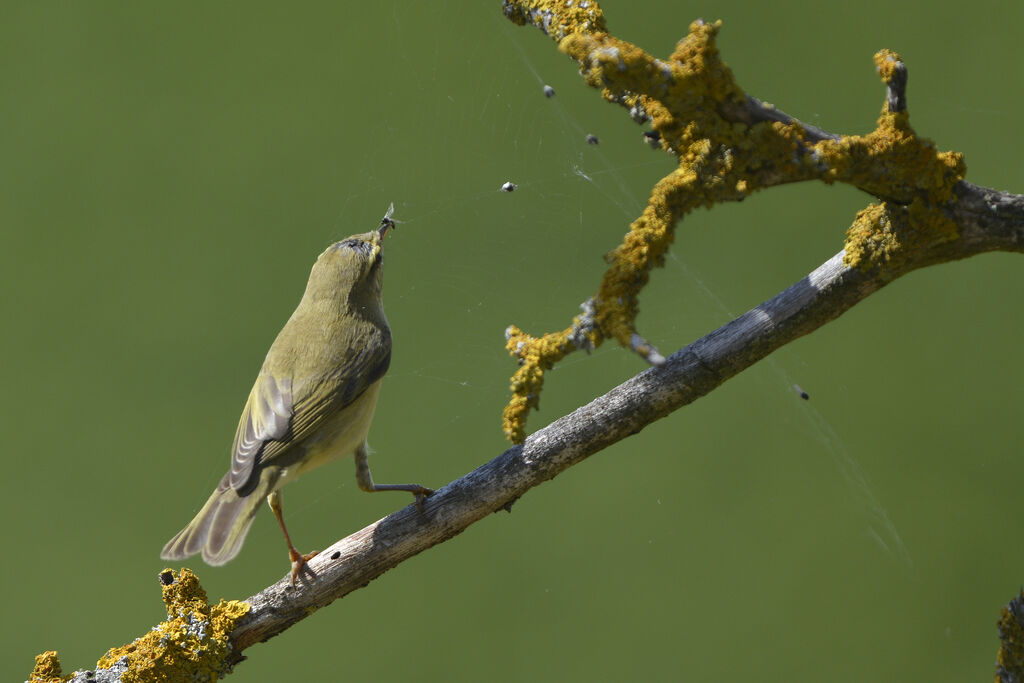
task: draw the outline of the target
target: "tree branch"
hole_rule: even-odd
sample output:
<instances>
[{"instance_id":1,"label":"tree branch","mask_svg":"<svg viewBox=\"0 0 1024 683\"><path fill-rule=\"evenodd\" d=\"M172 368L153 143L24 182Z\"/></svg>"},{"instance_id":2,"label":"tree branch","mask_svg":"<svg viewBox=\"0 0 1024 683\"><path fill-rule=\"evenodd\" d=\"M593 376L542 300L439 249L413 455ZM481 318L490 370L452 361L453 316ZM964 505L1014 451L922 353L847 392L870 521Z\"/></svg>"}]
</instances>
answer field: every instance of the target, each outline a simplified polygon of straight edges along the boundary
<instances>
[{"instance_id":1,"label":"tree branch","mask_svg":"<svg viewBox=\"0 0 1024 683\"><path fill-rule=\"evenodd\" d=\"M530 490L579 462L699 398L781 346L812 331L836 317L886 284L881 279L845 265L842 251L783 292L668 357L663 365L649 368L582 407L530 435L523 444L512 446L489 462L440 489L424 501L422 514L412 504L341 540L322 551L308 563L311 575L304 575L297 586L291 586L288 575L241 603L221 603L228 606L249 605L226 636L231 645L219 669L224 672L243 659L243 651L280 633L326 605L363 586L405 560L456 535L493 512L511 509L514 502ZM187 590L176 586L196 581L190 570L184 569L176 576L167 571L161 574L169 618L185 616L186 624L207 623L211 609L201 607L206 598L197 585ZM149 653L141 638L116 655L104 659L111 669L124 670L129 654L148 662L174 659ZM37 671L61 671L54 652L37 667ZM188 601L174 602L167 596L170 589L188 595ZM166 639L159 639L159 648L167 648ZM176 671L183 665L173 660Z\"/></svg>"},{"instance_id":2,"label":"tree branch","mask_svg":"<svg viewBox=\"0 0 1024 683\"><path fill-rule=\"evenodd\" d=\"M582 407L530 435L522 445L513 446L483 466L443 487L425 501L422 515L411 505L349 536L321 552L309 565L317 578L292 589L286 577L247 600L253 610L240 619L231 635L236 653L277 634L319 608L363 586L406 559L452 537L491 513L508 508L523 494L597 452L699 398L781 346L818 328L881 287L883 283L843 264L842 251L806 277L764 303L668 357L662 366L649 368Z\"/></svg>"},{"instance_id":3,"label":"tree branch","mask_svg":"<svg viewBox=\"0 0 1024 683\"><path fill-rule=\"evenodd\" d=\"M252 610L239 620L230 636L236 661L243 650L280 633L318 609L363 586L405 560L456 535L493 512L508 510L525 493L574 465L703 396L780 347L821 327L885 285L886 279L846 266L842 251L781 293L668 357L662 366L649 368L582 407L530 435L522 445L515 445L484 465L447 485L425 500L422 515L411 505L331 545L309 563L316 577L292 588L287 577L247 599ZM1024 198L966 185L962 189L964 238L959 255L968 244L972 253L1009 249L1024 252Z\"/></svg>"},{"instance_id":4,"label":"tree branch","mask_svg":"<svg viewBox=\"0 0 1024 683\"><path fill-rule=\"evenodd\" d=\"M310 613L359 588L405 560L456 535L494 511L509 510L514 502L530 490L579 462L699 398L780 347L822 326L885 285L885 280L845 265L842 251L785 291L668 357L662 366L647 369L586 405L530 435L522 445L513 446L483 466L443 487L425 501L422 515L411 505L345 538L320 553L309 565L317 578L293 589L286 578L247 599L252 611L240 619L231 635L236 655L253 644L277 635ZM965 187L963 195L979 202L986 192L990 202L1004 202L1005 219L996 231L975 219L963 223L975 253L1024 245L1024 224L1009 217L1024 210L1024 199Z\"/></svg>"},{"instance_id":5,"label":"tree branch","mask_svg":"<svg viewBox=\"0 0 1024 683\"><path fill-rule=\"evenodd\" d=\"M189 624L218 623L230 647L216 665L204 664L215 676L230 669L253 644L270 639L319 609L361 587L407 559L454 536L493 512L508 510L526 492L594 454L701 397L782 346L821 327L897 277L916 268L995 250L1024 252L1024 197L980 187L959 179L952 187L953 200L941 206L957 229L957 239L922 241L908 259L880 267L890 254L873 242L876 251L865 268L855 266L844 249L782 292L594 400L536 432L477 469L443 487L424 501L422 512L410 505L326 548L309 563L310 573L294 588L286 577L244 601L205 607L205 596L189 571L161 573L169 617ZM745 96L726 107L725 115L735 121L766 122L801 128L800 143L807 155L812 144L835 144L841 137L801 123L752 97ZM901 223L905 198L902 191L859 215L850 234L864 221L873 221L866 240L903 239L916 223ZM899 62L888 79L887 107L895 113L904 110L906 73ZM159 638L160 656L143 653L141 639L110 658L109 670L124 669L127 658L136 653L156 667L170 645ZM565 334L573 345L583 348L588 331L586 311ZM61 672L55 654L40 661L32 680L44 680ZM761 170L760 182L771 185L773 170ZM646 348L642 339L629 341L638 351Z\"/></svg>"}]
</instances>

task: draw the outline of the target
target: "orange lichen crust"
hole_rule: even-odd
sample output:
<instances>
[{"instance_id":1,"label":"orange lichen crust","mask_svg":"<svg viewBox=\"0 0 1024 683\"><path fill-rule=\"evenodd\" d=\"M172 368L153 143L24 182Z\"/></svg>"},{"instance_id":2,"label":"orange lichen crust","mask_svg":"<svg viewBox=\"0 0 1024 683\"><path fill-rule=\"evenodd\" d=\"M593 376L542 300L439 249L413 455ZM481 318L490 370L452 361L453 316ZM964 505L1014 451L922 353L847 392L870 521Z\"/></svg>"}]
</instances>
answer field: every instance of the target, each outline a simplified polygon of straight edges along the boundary
<instances>
[{"instance_id":1,"label":"orange lichen crust","mask_svg":"<svg viewBox=\"0 0 1024 683\"><path fill-rule=\"evenodd\" d=\"M693 21L687 34L667 60L656 59L638 47L607 34L603 14L595 1L565 0L504 1L505 14L518 24L532 23L551 35L564 53L576 60L586 83L601 90L605 99L628 108L633 119L650 122L663 148L677 158L679 166L655 185L642 214L632 223L621 244L607 255L609 266L596 293L568 329L534 337L513 326L506 332L507 348L520 365L511 382L512 397L503 414L503 430L509 441L523 442L528 409L536 407L546 370L573 350L594 348L611 337L656 365L665 360L635 329L640 294L652 268L662 265L673 240L675 225L693 209L741 199L754 192L773 185L814 179L851 184L884 199L886 221L873 206L860 214L847 236L847 265L867 269L891 269L891 277L914 264L914 251L957 238L956 228L942 208L952 200L952 188L966 173L960 154L937 152L933 143L914 134L906 111L890 111L887 103L874 131L864 136L826 136L810 141L803 125L780 115L779 120L759 120L750 114L748 99L721 58L714 39L722 22ZM906 70L896 54L884 49L875 56L877 69L897 101L902 101Z\"/></svg>"},{"instance_id":2,"label":"orange lichen crust","mask_svg":"<svg viewBox=\"0 0 1024 683\"><path fill-rule=\"evenodd\" d=\"M62 672L62 668L58 658L58 653L54 649L35 656L36 663L28 679L28 683L62 683L73 677L70 675L64 676Z\"/></svg>"},{"instance_id":3,"label":"orange lichen crust","mask_svg":"<svg viewBox=\"0 0 1024 683\"><path fill-rule=\"evenodd\" d=\"M168 618L142 637L124 646L111 649L97 663L97 668L108 669L116 666L124 670L120 679L126 682L177 680L198 680L215 681L230 669L228 658L231 651L229 636L237 620L250 610L248 603L236 601L221 601L218 605L210 606L196 576L187 568L182 568L176 577L171 569L161 572L162 595L167 611Z\"/></svg>"}]
</instances>

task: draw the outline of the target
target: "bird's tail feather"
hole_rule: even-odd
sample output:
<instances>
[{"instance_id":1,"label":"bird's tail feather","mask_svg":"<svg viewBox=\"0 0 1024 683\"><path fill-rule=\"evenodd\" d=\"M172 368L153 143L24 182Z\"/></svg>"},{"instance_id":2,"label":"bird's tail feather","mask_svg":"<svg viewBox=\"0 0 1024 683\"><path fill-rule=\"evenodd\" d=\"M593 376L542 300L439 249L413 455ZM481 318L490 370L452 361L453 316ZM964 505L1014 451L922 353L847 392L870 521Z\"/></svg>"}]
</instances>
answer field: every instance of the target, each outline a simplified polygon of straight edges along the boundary
<instances>
[{"instance_id":1,"label":"bird's tail feather","mask_svg":"<svg viewBox=\"0 0 1024 683\"><path fill-rule=\"evenodd\" d=\"M161 553L161 558L167 560L181 560L200 552L204 561L211 566L223 565L235 557L239 552L256 513L273 486L268 477L262 477L254 489L245 496L241 496L228 484L227 474L193 520L166 544Z\"/></svg>"}]
</instances>

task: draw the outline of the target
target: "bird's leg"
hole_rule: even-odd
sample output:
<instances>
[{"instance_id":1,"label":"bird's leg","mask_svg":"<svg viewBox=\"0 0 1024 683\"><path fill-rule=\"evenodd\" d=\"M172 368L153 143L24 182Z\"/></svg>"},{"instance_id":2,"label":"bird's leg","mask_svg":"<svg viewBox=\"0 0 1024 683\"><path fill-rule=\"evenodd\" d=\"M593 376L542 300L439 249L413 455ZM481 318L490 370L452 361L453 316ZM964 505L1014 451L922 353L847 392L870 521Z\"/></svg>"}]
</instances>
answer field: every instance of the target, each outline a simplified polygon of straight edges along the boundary
<instances>
[{"instance_id":1,"label":"bird's leg","mask_svg":"<svg viewBox=\"0 0 1024 683\"><path fill-rule=\"evenodd\" d=\"M267 501L279 523L284 535L289 550L291 565L291 585L294 586L298 575L306 565L308 561L317 555L319 551L315 551L304 555L298 552L293 545L283 519L282 510L282 498L279 491L275 491L267 496Z\"/></svg>"},{"instance_id":2,"label":"bird's leg","mask_svg":"<svg viewBox=\"0 0 1024 683\"><path fill-rule=\"evenodd\" d=\"M424 498L432 494L433 490L417 484L374 484L368 464L368 448L365 442L356 449L354 455L356 466L356 477L359 488L366 492L389 491L404 491L414 494L416 507L422 512L422 505Z\"/></svg>"}]
</instances>

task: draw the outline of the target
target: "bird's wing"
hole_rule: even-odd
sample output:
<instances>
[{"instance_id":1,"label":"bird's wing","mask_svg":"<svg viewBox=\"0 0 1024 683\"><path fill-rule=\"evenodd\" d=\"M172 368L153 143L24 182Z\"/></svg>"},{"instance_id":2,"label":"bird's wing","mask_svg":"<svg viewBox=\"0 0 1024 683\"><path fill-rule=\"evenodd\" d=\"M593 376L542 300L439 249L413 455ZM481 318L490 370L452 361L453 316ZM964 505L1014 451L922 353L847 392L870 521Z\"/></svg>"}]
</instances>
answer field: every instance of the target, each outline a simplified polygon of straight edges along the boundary
<instances>
[{"instance_id":1,"label":"bird's wing","mask_svg":"<svg viewBox=\"0 0 1024 683\"><path fill-rule=\"evenodd\" d=\"M351 403L385 374L390 362L390 342L349 349L330 373L316 377L280 376L264 367L256 380L240 419L232 450L230 485L234 490L243 490L252 485L258 476L257 465L265 465L282 458L292 444L300 442L318 430L331 416Z\"/></svg>"},{"instance_id":2,"label":"bird's wing","mask_svg":"<svg viewBox=\"0 0 1024 683\"><path fill-rule=\"evenodd\" d=\"M259 456L267 443L286 438L293 413L292 378L288 377L277 378L265 368L260 371L252 389L239 421L232 449L232 458L228 481L232 489L238 490L244 488L250 479Z\"/></svg>"}]
</instances>

